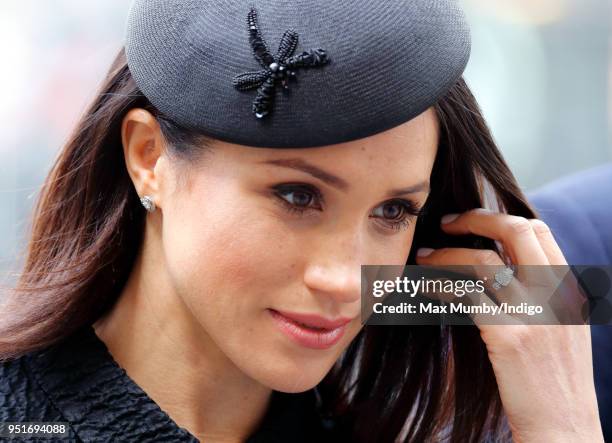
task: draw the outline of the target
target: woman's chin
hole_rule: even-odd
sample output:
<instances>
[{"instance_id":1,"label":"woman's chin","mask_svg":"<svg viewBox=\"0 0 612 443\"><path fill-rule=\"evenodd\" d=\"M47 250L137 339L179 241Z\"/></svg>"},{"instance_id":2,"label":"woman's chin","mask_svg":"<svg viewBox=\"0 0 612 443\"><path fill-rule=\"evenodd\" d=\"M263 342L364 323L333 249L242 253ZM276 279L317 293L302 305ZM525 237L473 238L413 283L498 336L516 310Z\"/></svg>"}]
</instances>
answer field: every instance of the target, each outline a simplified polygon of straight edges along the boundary
<instances>
[{"instance_id":1,"label":"woman's chin","mask_svg":"<svg viewBox=\"0 0 612 443\"><path fill-rule=\"evenodd\" d=\"M274 390L287 393L299 393L311 389L320 383L328 373L333 363L325 361L315 361L312 359L306 362L300 359L290 359L286 355L277 357L269 353L270 357L265 365L254 368L242 368L245 373L262 385Z\"/></svg>"},{"instance_id":2,"label":"woman's chin","mask_svg":"<svg viewBox=\"0 0 612 443\"><path fill-rule=\"evenodd\" d=\"M321 380L323 379L325 374L323 376L311 377L306 377L303 375L293 375L290 377L280 378L271 380L267 385L270 389L286 393L300 393L313 388L318 385Z\"/></svg>"}]
</instances>

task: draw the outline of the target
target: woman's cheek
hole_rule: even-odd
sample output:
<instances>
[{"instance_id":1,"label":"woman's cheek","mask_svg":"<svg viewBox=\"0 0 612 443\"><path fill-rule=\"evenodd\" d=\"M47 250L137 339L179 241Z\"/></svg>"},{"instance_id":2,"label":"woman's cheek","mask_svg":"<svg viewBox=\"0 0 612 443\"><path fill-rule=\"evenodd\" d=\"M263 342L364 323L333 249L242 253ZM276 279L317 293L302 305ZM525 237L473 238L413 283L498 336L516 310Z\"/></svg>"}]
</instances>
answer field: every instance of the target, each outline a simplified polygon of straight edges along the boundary
<instances>
[{"instance_id":1,"label":"woman's cheek","mask_svg":"<svg viewBox=\"0 0 612 443\"><path fill-rule=\"evenodd\" d=\"M226 201L225 205L217 203L198 214L186 214L168 221L164 239L168 266L177 290L198 316L212 311L217 313L218 319L234 314L238 315L272 306L279 302L278 295L283 293L283 287L288 285L293 277L289 273L296 257L291 252L291 236L279 234L282 230L278 220L255 208L237 205L232 206Z\"/></svg>"}]
</instances>

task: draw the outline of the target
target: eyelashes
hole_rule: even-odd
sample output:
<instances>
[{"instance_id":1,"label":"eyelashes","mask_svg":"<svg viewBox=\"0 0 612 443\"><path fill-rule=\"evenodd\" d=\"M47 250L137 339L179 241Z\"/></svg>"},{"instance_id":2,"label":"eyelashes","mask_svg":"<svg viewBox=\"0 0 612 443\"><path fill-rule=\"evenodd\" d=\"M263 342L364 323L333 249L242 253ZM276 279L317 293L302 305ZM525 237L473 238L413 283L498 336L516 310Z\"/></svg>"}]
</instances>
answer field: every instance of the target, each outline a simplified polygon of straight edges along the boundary
<instances>
[{"instance_id":1,"label":"eyelashes","mask_svg":"<svg viewBox=\"0 0 612 443\"><path fill-rule=\"evenodd\" d=\"M324 200L320 191L315 187L305 184L284 184L274 187L274 193L282 207L290 213L296 215L303 215L305 212L314 210L323 211ZM380 219L385 228L397 231L407 229L411 224L413 218L417 218L424 213L424 208L419 206L417 203L410 200L396 198L387 201L377 207L374 212L370 217Z\"/></svg>"},{"instance_id":2,"label":"eyelashes","mask_svg":"<svg viewBox=\"0 0 612 443\"><path fill-rule=\"evenodd\" d=\"M409 200L401 199L393 199L379 206L382 210L382 219L385 220L384 223L389 223L391 228L395 230L400 230L407 229L410 225L413 218L417 218L422 214L423 210L415 203ZM400 217L394 216L390 217L390 220L384 216L390 213L385 214L384 208L399 208ZM392 211L391 214L395 214Z\"/></svg>"},{"instance_id":3,"label":"eyelashes","mask_svg":"<svg viewBox=\"0 0 612 443\"><path fill-rule=\"evenodd\" d=\"M287 184L289 185L281 185L276 187L276 196L280 198L281 202L285 204L285 209L293 213L301 214L310 209L322 210L321 202L324 200L319 190L309 185ZM314 200L320 203L313 208L308 205ZM291 196L291 198L286 197Z\"/></svg>"}]
</instances>

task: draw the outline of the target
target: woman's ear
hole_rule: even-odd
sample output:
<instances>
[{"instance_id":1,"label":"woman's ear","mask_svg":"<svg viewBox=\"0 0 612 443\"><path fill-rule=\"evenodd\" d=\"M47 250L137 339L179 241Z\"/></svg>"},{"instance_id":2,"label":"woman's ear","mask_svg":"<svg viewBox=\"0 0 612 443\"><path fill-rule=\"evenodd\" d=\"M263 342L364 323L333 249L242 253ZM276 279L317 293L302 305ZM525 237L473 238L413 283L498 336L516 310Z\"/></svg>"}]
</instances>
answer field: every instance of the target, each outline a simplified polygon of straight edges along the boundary
<instances>
[{"instance_id":1,"label":"woman's ear","mask_svg":"<svg viewBox=\"0 0 612 443\"><path fill-rule=\"evenodd\" d=\"M164 150L163 137L158 123L154 116L146 110L141 108L133 108L122 119L121 136L126 166L137 193L140 197L147 195L152 198L156 206L161 207L162 169L165 162L162 155Z\"/></svg>"}]
</instances>

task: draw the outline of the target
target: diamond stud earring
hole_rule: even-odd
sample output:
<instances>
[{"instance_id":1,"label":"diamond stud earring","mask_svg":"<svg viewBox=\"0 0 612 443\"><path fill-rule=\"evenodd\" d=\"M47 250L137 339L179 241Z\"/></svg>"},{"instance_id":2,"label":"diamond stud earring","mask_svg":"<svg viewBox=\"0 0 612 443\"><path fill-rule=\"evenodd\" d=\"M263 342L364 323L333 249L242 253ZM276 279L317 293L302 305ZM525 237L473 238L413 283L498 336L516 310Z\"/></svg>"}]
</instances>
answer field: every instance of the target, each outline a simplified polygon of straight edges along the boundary
<instances>
[{"instance_id":1,"label":"diamond stud earring","mask_svg":"<svg viewBox=\"0 0 612 443\"><path fill-rule=\"evenodd\" d=\"M147 195L141 197L140 200L142 204L148 212L154 212L156 208L156 206L151 197Z\"/></svg>"}]
</instances>

